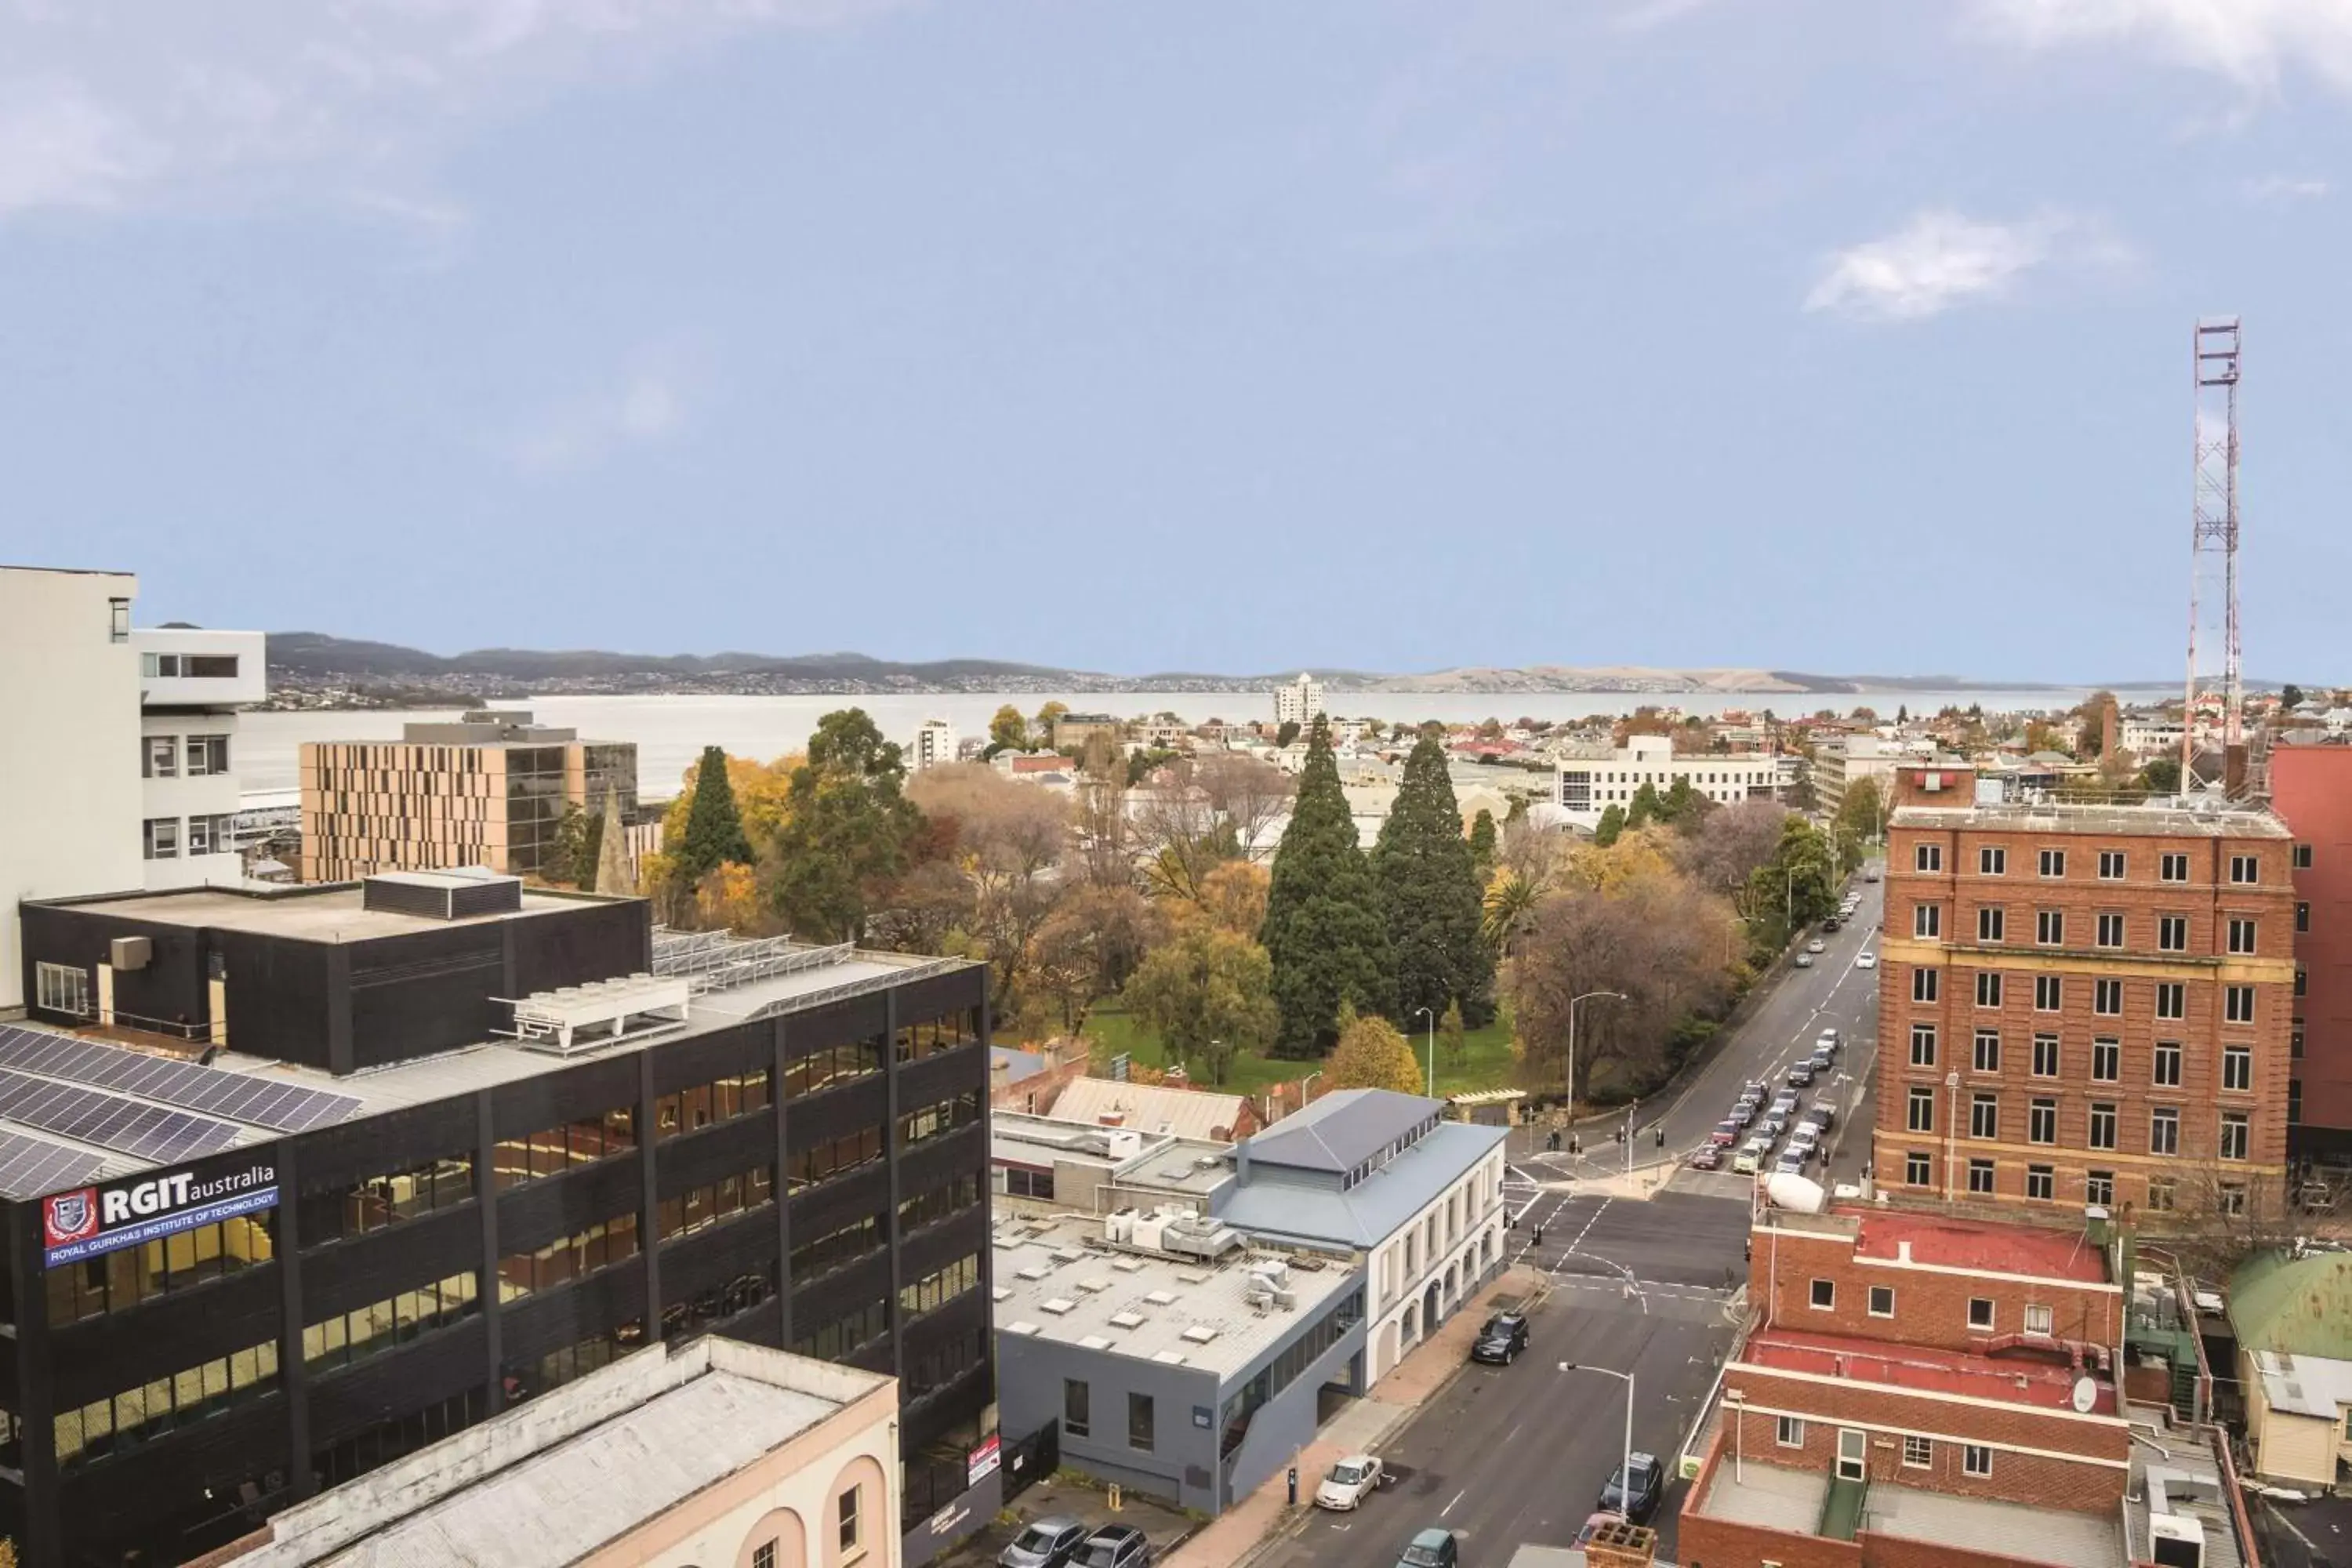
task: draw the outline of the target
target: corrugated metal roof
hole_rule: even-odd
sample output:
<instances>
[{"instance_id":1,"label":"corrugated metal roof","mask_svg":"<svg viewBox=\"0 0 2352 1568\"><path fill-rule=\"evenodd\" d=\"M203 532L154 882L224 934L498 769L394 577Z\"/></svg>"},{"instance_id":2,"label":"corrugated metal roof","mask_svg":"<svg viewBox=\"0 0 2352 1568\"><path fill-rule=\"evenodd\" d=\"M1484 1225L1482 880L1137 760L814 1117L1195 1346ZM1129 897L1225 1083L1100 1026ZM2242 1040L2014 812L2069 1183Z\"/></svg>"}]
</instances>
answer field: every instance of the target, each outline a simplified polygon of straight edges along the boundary
<instances>
[{"instance_id":1,"label":"corrugated metal roof","mask_svg":"<svg viewBox=\"0 0 2352 1568\"><path fill-rule=\"evenodd\" d=\"M2297 1356L2352 1362L2352 1252L2316 1253L2298 1260L2284 1252L2273 1252L2252 1259L2241 1268L2231 1282L2229 1317L2242 1343L2249 1348L2282 1352Z\"/></svg>"},{"instance_id":2,"label":"corrugated metal roof","mask_svg":"<svg viewBox=\"0 0 2352 1568\"><path fill-rule=\"evenodd\" d=\"M1248 1178L1219 1210L1219 1217L1238 1228L1258 1234L1366 1248L1376 1247L1423 1211L1508 1135L1505 1128L1446 1121L1362 1181L1347 1189L1267 1173L1254 1162Z\"/></svg>"},{"instance_id":3,"label":"corrugated metal roof","mask_svg":"<svg viewBox=\"0 0 2352 1568\"><path fill-rule=\"evenodd\" d=\"M1348 1172L1444 1110L1442 1101L1385 1089L1354 1089L1328 1093L1301 1110L1246 1142L1250 1162L1338 1173Z\"/></svg>"}]
</instances>

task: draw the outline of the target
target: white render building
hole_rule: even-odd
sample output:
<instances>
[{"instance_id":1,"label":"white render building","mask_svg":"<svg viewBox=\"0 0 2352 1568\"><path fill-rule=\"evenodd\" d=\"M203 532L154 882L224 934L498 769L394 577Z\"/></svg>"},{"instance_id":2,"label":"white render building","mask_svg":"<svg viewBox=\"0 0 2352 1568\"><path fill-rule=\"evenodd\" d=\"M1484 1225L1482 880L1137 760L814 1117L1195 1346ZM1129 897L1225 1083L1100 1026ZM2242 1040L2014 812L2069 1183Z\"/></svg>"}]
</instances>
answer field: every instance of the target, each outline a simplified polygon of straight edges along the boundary
<instances>
[{"instance_id":1,"label":"white render building","mask_svg":"<svg viewBox=\"0 0 2352 1568\"><path fill-rule=\"evenodd\" d=\"M916 734L907 760L909 772L920 772L929 768L954 763L958 760L958 741L953 728L944 720L931 719L925 721Z\"/></svg>"},{"instance_id":2,"label":"white render building","mask_svg":"<svg viewBox=\"0 0 2352 1568\"><path fill-rule=\"evenodd\" d=\"M1276 725L1297 722L1303 729L1309 727L1317 716L1326 712L1324 685L1303 671L1296 679L1276 689L1274 695Z\"/></svg>"},{"instance_id":3,"label":"white render building","mask_svg":"<svg viewBox=\"0 0 2352 1568\"><path fill-rule=\"evenodd\" d=\"M149 891L241 881L242 863L230 830L241 799L235 768L238 708L262 701L267 694L265 636L260 633L165 627L134 629L131 642L139 660L142 884Z\"/></svg>"},{"instance_id":4,"label":"white render building","mask_svg":"<svg viewBox=\"0 0 2352 1568\"><path fill-rule=\"evenodd\" d=\"M1627 746L1591 756L1566 756L1556 764L1554 799L1570 826L1592 829L1611 805L1627 808L1645 783L1663 797L1677 780L1685 779L1699 796L1722 805L1751 799L1776 799L1780 778L1780 759L1774 752L1675 755L1669 736L1639 734L1629 737Z\"/></svg>"}]
</instances>

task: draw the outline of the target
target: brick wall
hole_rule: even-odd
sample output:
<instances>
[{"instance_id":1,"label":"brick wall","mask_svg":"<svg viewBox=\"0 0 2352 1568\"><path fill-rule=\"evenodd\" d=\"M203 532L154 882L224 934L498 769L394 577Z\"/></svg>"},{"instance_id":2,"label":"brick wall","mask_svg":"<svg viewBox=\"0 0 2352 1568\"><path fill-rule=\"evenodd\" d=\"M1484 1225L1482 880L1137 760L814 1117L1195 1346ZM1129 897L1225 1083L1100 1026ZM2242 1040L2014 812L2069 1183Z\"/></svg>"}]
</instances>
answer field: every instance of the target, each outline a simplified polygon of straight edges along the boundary
<instances>
[{"instance_id":1,"label":"brick wall","mask_svg":"<svg viewBox=\"0 0 2352 1568\"><path fill-rule=\"evenodd\" d=\"M2111 1349L2121 1340L2120 1295L2111 1288L1982 1273L1957 1274L1889 1259L1857 1257L1851 1240L1843 1236L1774 1228L1754 1232L1750 1250L1749 1301L1778 1325L1796 1331L1964 1351L1985 1351L1997 1338L2022 1331L2027 1304L2051 1307L2053 1341L2084 1341ZM1994 1301L1993 1329L1989 1332L1969 1329L1968 1303L1978 1297ZM1893 1289L1893 1318L1870 1315L1870 1292L1873 1286ZM1811 1306L1813 1280L1826 1279L1832 1284L1832 1306L1824 1310Z\"/></svg>"},{"instance_id":2,"label":"brick wall","mask_svg":"<svg viewBox=\"0 0 2352 1568\"><path fill-rule=\"evenodd\" d=\"M1733 1461L1726 1436L1719 1434L1689 1489L1677 1524L1676 1552L1684 1568L1751 1568L1769 1560L1788 1568L1863 1568L1863 1551L1858 1544L1823 1539L1811 1534L1773 1530L1707 1517L1700 1510L1720 1468L1727 1475Z\"/></svg>"},{"instance_id":3,"label":"brick wall","mask_svg":"<svg viewBox=\"0 0 2352 1568\"><path fill-rule=\"evenodd\" d=\"M1758 1461L1826 1473L1835 1468L1840 1425L1863 1425L1868 1431L1865 1464L1872 1482L1911 1486L1952 1495L2086 1512L2110 1511L2125 1495L2127 1471L2053 1456L2063 1453L2125 1458L2124 1429L2068 1423L2020 1408L1999 1409L1913 1397L1856 1385L1797 1384L1738 1368L1726 1379L1745 1396L1736 1426L1727 1407L1724 1441ZM1963 1444L2013 1444L2051 1452L2029 1454L1995 1447L1989 1477L1965 1472ZM1905 1435L1927 1436L1930 1445L1926 1467L1905 1464ZM1802 1412L1800 1443L1780 1443L1780 1416L1773 1411Z\"/></svg>"}]
</instances>

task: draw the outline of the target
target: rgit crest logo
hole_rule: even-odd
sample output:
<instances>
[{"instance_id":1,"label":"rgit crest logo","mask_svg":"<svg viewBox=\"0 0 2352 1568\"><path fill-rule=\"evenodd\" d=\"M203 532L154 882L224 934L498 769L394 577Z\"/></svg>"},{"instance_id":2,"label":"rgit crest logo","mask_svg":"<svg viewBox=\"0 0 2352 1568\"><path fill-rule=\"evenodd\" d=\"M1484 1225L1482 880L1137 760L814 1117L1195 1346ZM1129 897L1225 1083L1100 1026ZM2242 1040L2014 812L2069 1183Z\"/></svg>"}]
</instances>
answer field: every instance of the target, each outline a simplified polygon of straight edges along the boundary
<instances>
[{"instance_id":1,"label":"rgit crest logo","mask_svg":"<svg viewBox=\"0 0 2352 1568\"><path fill-rule=\"evenodd\" d=\"M78 1191L49 1195L44 1203L44 1226L47 1247L55 1247L86 1239L97 1233L100 1221L96 1188L85 1188Z\"/></svg>"}]
</instances>

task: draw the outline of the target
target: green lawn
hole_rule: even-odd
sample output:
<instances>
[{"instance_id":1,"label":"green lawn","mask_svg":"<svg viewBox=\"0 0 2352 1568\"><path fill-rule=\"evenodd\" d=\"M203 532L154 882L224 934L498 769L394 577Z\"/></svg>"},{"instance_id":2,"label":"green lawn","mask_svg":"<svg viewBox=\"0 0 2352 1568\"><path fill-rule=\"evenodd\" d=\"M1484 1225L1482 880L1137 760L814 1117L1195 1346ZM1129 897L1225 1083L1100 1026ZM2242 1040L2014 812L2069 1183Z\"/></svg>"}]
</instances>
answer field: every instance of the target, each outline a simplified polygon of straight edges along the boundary
<instances>
[{"instance_id":1,"label":"green lawn","mask_svg":"<svg viewBox=\"0 0 2352 1568\"><path fill-rule=\"evenodd\" d=\"M1447 1058L1443 1039L1439 1040L1436 1081L1439 1095L1477 1089L1511 1087L1513 1064L1507 1016L1485 1028L1465 1033L1462 1059L1458 1064ZM1089 1013L1083 1033L1090 1042L1097 1069L1106 1068L1111 1056L1126 1051L1137 1064L1163 1069L1168 1064L1162 1042L1120 1005L1112 1001L1097 1005ZM1317 1069L1318 1063L1243 1055L1232 1062L1224 1091L1259 1095L1274 1085L1300 1078ZM1417 1060L1425 1060L1428 1038L1426 1031L1408 1036Z\"/></svg>"}]
</instances>

